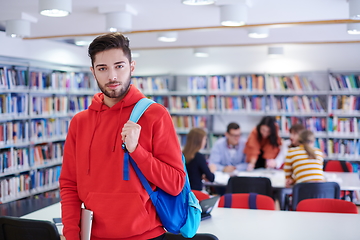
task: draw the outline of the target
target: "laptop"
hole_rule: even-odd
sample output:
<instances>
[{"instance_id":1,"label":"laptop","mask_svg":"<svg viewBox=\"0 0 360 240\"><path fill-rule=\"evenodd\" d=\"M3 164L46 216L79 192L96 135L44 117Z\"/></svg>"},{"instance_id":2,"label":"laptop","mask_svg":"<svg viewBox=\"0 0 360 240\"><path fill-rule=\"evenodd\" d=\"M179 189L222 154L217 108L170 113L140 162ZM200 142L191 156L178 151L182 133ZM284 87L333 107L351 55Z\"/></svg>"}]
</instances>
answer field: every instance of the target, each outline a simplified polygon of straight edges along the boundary
<instances>
[{"instance_id":1,"label":"laptop","mask_svg":"<svg viewBox=\"0 0 360 240\"><path fill-rule=\"evenodd\" d=\"M215 196L208 199L205 199L199 202L202 209L201 218L201 220L204 220L210 218L211 216L210 214L214 207L220 197L221 196Z\"/></svg>"}]
</instances>

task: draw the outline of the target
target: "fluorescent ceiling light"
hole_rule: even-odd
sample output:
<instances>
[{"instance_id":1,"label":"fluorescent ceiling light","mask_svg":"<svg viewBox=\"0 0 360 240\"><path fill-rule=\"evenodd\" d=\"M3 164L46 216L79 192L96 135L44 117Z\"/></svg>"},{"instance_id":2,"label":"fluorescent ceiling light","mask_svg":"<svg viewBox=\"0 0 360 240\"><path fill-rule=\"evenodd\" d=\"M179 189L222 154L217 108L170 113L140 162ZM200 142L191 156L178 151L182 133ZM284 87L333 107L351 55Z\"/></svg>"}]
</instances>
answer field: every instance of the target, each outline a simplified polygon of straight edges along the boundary
<instances>
[{"instance_id":1,"label":"fluorescent ceiling light","mask_svg":"<svg viewBox=\"0 0 360 240\"><path fill-rule=\"evenodd\" d=\"M251 38L267 38L269 34L269 28L261 27L257 28L252 28L248 29L248 36Z\"/></svg>"},{"instance_id":2,"label":"fluorescent ceiling light","mask_svg":"<svg viewBox=\"0 0 360 240\"><path fill-rule=\"evenodd\" d=\"M348 23L347 26L347 30L348 34L360 34L360 23Z\"/></svg>"},{"instance_id":3,"label":"fluorescent ceiling light","mask_svg":"<svg viewBox=\"0 0 360 240\"><path fill-rule=\"evenodd\" d=\"M21 38L25 37L30 36L30 22L26 20L21 19L17 19L15 20L7 20L6 23L6 35L14 38L17 37L17 38Z\"/></svg>"},{"instance_id":4,"label":"fluorescent ceiling light","mask_svg":"<svg viewBox=\"0 0 360 240\"><path fill-rule=\"evenodd\" d=\"M274 47L276 46L269 46L268 49L268 56L271 57L278 57L284 54L284 48L280 46Z\"/></svg>"},{"instance_id":5,"label":"fluorescent ceiling light","mask_svg":"<svg viewBox=\"0 0 360 240\"><path fill-rule=\"evenodd\" d=\"M175 42L177 40L177 36L178 36L177 32L173 31L174 32L162 32L158 33L158 40L164 42Z\"/></svg>"},{"instance_id":6,"label":"fluorescent ceiling light","mask_svg":"<svg viewBox=\"0 0 360 240\"><path fill-rule=\"evenodd\" d=\"M116 31L123 32L130 31L132 28L132 17L131 13L127 12L110 12L106 14L106 30L110 31L111 32L118 32Z\"/></svg>"},{"instance_id":7,"label":"fluorescent ceiling light","mask_svg":"<svg viewBox=\"0 0 360 240\"><path fill-rule=\"evenodd\" d=\"M195 48L194 51L194 55L197 57L209 57L209 50L205 48Z\"/></svg>"},{"instance_id":8,"label":"fluorescent ceiling light","mask_svg":"<svg viewBox=\"0 0 360 240\"><path fill-rule=\"evenodd\" d=\"M182 3L186 5L207 5L214 4L215 2L215 0L182 0Z\"/></svg>"},{"instance_id":9,"label":"fluorescent ceiling light","mask_svg":"<svg viewBox=\"0 0 360 240\"><path fill-rule=\"evenodd\" d=\"M246 24L247 20L247 8L246 4L234 4L232 5L221 5L220 8L220 17L221 25L226 26L241 26Z\"/></svg>"},{"instance_id":10,"label":"fluorescent ceiling light","mask_svg":"<svg viewBox=\"0 0 360 240\"><path fill-rule=\"evenodd\" d=\"M62 17L66 16L70 14L72 10L72 0L39 0L39 10L41 15L52 17Z\"/></svg>"},{"instance_id":11,"label":"fluorescent ceiling light","mask_svg":"<svg viewBox=\"0 0 360 240\"><path fill-rule=\"evenodd\" d=\"M349 18L352 19L360 19L360 0L348 0L349 2Z\"/></svg>"}]
</instances>

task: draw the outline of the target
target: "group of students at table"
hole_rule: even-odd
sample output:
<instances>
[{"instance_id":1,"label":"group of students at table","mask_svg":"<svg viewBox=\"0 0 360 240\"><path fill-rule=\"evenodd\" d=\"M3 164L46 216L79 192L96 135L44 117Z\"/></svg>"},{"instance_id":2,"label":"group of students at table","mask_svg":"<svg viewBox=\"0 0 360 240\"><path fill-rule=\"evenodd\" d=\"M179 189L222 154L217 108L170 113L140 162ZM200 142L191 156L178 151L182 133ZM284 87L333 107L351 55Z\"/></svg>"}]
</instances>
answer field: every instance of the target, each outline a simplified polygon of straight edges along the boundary
<instances>
[{"instance_id":1,"label":"group of students at table","mask_svg":"<svg viewBox=\"0 0 360 240\"><path fill-rule=\"evenodd\" d=\"M218 139L214 144L211 149L210 155L208 161L200 151L205 147L207 139L206 131L200 128L195 128L191 129L187 136L187 140L183 149L183 153L186 160L186 167L188 172L190 184L193 190L202 190L203 186L202 180L213 182L215 179L214 171L221 171L234 175L239 171L251 171L258 168L277 169L284 169L286 178L286 186L289 187L295 183L306 182L320 182L325 181L323 170L323 155L322 151L314 147L315 137L313 132L308 130L301 124L293 124L290 129L290 139L283 141L279 135L279 128L274 117L270 116L265 116L250 133L247 139L241 138L241 129L238 123L233 122L228 124L225 136Z\"/></svg>"}]
</instances>

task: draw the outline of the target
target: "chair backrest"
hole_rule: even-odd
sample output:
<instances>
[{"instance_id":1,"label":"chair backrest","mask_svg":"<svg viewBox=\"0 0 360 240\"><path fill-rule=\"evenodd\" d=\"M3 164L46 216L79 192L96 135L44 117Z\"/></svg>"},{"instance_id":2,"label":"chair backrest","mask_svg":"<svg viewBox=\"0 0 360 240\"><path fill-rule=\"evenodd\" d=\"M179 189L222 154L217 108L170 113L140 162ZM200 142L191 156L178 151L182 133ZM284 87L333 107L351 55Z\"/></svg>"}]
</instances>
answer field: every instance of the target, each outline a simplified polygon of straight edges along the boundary
<instances>
[{"instance_id":1,"label":"chair backrest","mask_svg":"<svg viewBox=\"0 0 360 240\"><path fill-rule=\"evenodd\" d=\"M27 240L31 239L42 240L60 240L60 236L55 224L49 221L24 219L16 217L4 216L0 216L0 240Z\"/></svg>"},{"instance_id":2,"label":"chair backrest","mask_svg":"<svg viewBox=\"0 0 360 240\"><path fill-rule=\"evenodd\" d=\"M358 212L357 206L353 203L349 201L338 199L332 199L325 198L321 199L307 199L300 201L298 205L297 206L297 210L295 211L315 212L319 212L338 213L348 213L357 214Z\"/></svg>"},{"instance_id":3,"label":"chair backrest","mask_svg":"<svg viewBox=\"0 0 360 240\"><path fill-rule=\"evenodd\" d=\"M198 233L191 239L198 240L218 240L218 239L215 235L207 233ZM179 234L175 234L167 232L166 233L166 239L169 240L186 240L189 238L186 238Z\"/></svg>"},{"instance_id":4,"label":"chair backrest","mask_svg":"<svg viewBox=\"0 0 360 240\"><path fill-rule=\"evenodd\" d=\"M275 203L273 199L271 197L264 195L253 193L227 193L220 197L218 207L231 208L255 209L268 210L275 210Z\"/></svg>"},{"instance_id":5,"label":"chair backrest","mask_svg":"<svg viewBox=\"0 0 360 240\"><path fill-rule=\"evenodd\" d=\"M333 172L353 172L353 167L351 163L349 162L342 161L336 160L328 160L324 166L324 171Z\"/></svg>"},{"instance_id":6,"label":"chair backrest","mask_svg":"<svg viewBox=\"0 0 360 240\"><path fill-rule=\"evenodd\" d=\"M265 177L242 177L234 176L229 178L226 191L228 193L256 193L264 195L271 197L273 196L272 192L272 188L270 179Z\"/></svg>"},{"instance_id":7,"label":"chair backrest","mask_svg":"<svg viewBox=\"0 0 360 240\"><path fill-rule=\"evenodd\" d=\"M206 200L204 199L209 199L210 197L210 195L198 190L191 190L199 201Z\"/></svg>"},{"instance_id":8,"label":"chair backrest","mask_svg":"<svg viewBox=\"0 0 360 240\"><path fill-rule=\"evenodd\" d=\"M340 195L340 188L338 183L334 182L307 182L305 183L298 183L293 186L292 199L292 210L295 211L298 204L301 200L313 198L328 198L339 199Z\"/></svg>"}]
</instances>

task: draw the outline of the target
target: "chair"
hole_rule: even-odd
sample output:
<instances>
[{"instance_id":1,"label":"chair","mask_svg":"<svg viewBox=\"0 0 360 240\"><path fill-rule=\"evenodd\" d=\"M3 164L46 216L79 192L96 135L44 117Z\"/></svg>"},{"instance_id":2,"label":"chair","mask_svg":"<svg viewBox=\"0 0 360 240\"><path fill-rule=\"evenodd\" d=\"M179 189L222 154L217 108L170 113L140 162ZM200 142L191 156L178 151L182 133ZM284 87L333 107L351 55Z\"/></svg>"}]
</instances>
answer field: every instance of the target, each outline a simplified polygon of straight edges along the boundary
<instances>
[{"instance_id":1,"label":"chair","mask_svg":"<svg viewBox=\"0 0 360 240\"><path fill-rule=\"evenodd\" d=\"M191 190L199 201L201 201L205 199L209 199L210 197L210 195L198 190Z\"/></svg>"},{"instance_id":2,"label":"chair","mask_svg":"<svg viewBox=\"0 0 360 240\"><path fill-rule=\"evenodd\" d=\"M292 210L295 211L299 202L305 199L316 198L326 198L339 199L340 195L340 188L338 183L334 182L306 182L304 183L298 183L293 186L292 197Z\"/></svg>"},{"instance_id":3,"label":"chair","mask_svg":"<svg viewBox=\"0 0 360 240\"><path fill-rule=\"evenodd\" d=\"M349 201L338 199L333 199L323 198L321 199L306 199L299 202L297 206L297 210L295 211L316 212L341 213L348 213L357 214L358 212L357 206L353 203Z\"/></svg>"},{"instance_id":4,"label":"chair","mask_svg":"<svg viewBox=\"0 0 360 240\"><path fill-rule=\"evenodd\" d=\"M42 240L60 240L60 236L58 231L56 227L52 222L40 220L33 220L7 216L0 216L0 240L27 240L31 239Z\"/></svg>"},{"instance_id":5,"label":"chair","mask_svg":"<svg viewBox=\"0 0 360 240\"><path fill-rule=\"evenodd\" d=\"M218 240L218 239L215 235L206 233L198 233L191 239L198 240ZM167 232L166 233L166 239L169 240L185 240L190 238L186 238L179 234L175 234Z\"/></svg>"},{"instance_id":6,"label":"chair","mask_svg":"<svg viewBox=\"0 0 360 240\"><path fill-rule=\"evenodd\" d=\"M219 202L218 207L233 208L253 209L270 210L275 210L275 204L274 200L270 197L268 196L255 193L236 193L230 194L228 193L222 196L221 195Z\"/></svg>"},{"instance_id":7,"label":"chair","mask_svg":"<svg viewBox=\"0 0 360 240\"><path fill-rule=\"evenodd\" d=\"M229 178L227 186L226 193L256 193L264 195L271 197L273 197L272 190L271 182L269 178L263 177L248 177L234 176Z\"/></svg>"},{"instance_id":8,"label":"chair","mask_svg":"<svg viewBox=\"0 0 360 240\"><path fill-rule=\"evenodd\" d=\"M351 163L349 162L342 161L336 160L330 160L324 163L324 171L329 172L353 172L353 167ZM345 196L349 196L352 202L352 192L348 191L341 191L340 194L340 198L345 200Z\"/></svg>"}]
</instances>

